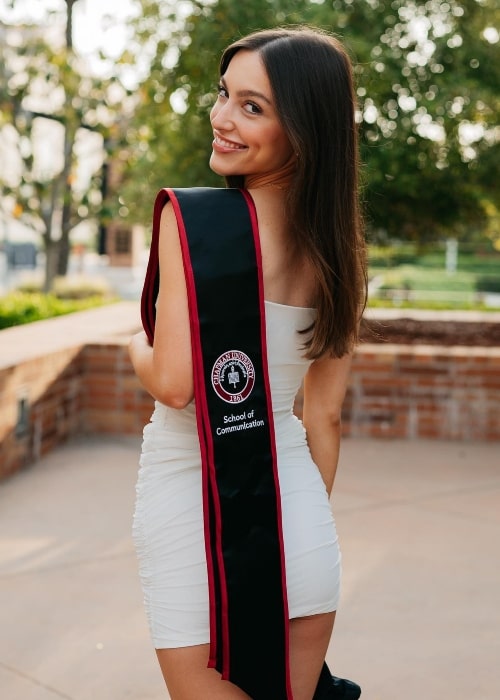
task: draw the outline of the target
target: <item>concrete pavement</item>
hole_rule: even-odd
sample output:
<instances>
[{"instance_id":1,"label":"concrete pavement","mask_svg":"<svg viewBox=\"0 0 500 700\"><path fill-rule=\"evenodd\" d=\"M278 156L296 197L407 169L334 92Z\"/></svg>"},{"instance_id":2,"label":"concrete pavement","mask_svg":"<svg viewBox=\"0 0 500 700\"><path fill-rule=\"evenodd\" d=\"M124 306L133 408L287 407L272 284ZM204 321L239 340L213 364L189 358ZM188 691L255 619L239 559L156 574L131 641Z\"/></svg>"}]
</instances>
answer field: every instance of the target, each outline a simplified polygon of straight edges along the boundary
<instances>
[{"instance_id":1,"label":"concrete pavement","mask_svg":"<svg viewBox=\"0 0 500 700\"><path fill-rule=\"evenodd\" d=\"M343 595L328 658L333 671L359 681L363 688L362 700L497 700L500 696L500 449L498 444L383 441L344 439L333 503L343 552L344 572ZM148 635L130 532L140 438L91 436L64 445L33 466L0 484L0 698L7 700L168 700Z\"/></svg>"}]
</instances>

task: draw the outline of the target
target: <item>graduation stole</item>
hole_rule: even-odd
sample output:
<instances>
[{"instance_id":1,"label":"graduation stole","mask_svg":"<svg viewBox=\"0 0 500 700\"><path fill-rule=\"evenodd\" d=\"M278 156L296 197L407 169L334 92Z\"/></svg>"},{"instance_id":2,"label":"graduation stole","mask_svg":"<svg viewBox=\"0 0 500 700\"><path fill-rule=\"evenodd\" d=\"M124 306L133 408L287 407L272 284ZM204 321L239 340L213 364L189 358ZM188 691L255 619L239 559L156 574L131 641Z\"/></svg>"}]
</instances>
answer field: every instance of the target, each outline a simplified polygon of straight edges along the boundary
<instances>
[{"instance_id":1,"label":"graduation stole","mask_svg":"<svg viewBox=\"0 0 500 700\"><path fill-rule=\"evenodd\" d=\"M202 462L203 501L210 608L210 656L208 666L216 669L227 679L239 686L255 700L291 700L288 658L288 614L280 498L272 408L267 363L265 316L261 262L256 212L252 199L246 191L237 189L191 188L160 191L155 201L151 249L141 302L142 324L152 344L154 335L155 303L159 286L158 243L160 216L166 201L172 202L178 225L189 301L196 415Z\"/></svg>"}]
</instances>

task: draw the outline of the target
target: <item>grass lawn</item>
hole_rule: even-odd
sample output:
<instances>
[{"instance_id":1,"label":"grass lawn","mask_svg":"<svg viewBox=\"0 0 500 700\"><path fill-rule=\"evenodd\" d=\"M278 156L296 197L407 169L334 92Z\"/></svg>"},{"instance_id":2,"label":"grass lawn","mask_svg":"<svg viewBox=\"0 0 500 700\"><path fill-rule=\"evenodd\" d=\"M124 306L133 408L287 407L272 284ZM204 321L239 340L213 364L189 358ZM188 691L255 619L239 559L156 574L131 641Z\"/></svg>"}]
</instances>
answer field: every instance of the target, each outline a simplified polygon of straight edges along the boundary
<instances>
[{"instance_id":1,"label":"grass lawn","mask_svg":"<svg viewBox=\"0 0 500 700\"><path fill-rule=\"evenodd\" d=\"M369 248L370 306L406 307L451 309L458 308L482 310L500 310L500 254L492 253L481 255L470 253L458 253L455 270L447 270L445 250L433 250L418 252L408 245L400 248Z\"/></svg>"}]
</instances>

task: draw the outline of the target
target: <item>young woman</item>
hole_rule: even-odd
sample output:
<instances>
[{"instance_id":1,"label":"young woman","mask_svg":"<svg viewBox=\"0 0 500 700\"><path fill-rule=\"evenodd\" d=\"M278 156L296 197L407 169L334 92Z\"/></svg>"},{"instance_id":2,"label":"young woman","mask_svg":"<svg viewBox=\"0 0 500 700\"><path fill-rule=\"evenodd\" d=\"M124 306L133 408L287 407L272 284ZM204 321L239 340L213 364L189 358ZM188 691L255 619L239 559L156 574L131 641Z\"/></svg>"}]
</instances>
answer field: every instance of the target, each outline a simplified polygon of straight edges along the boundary
<instances>
[{"instance_id":1,"label":"young woman","mask_svg":"<svg viewBox=\"0 0 500 700\"><path fill-rule=\"evenodd\" d=\"M150 263L148 293L143 296L143 314L154 319L154 332L136 334L130 342L130 354L137 376L157 402L151 422L145 429L134 520L134 535L153 643L172 700L310 700L314 698L358 698L360 691L357 685L330 678L323 665L332 632L340 592L341 556L329 499L336 472L341 431L341 412L366 292L365 250L358 205L358 172L354 93L350 62L341 44L331 35L309 28L257 31L229 46L222 56L218 94L211 113L213 138L210 168L225 178L229 196L211 207L212 224L201 212L210 192L194 191L194 205L182 192L168 191L156 201L157 268ZM260 507L249 506L248 515L226 506L227 482L217 482L218 466L209 466L228 432L235 436L230 450L220 447L221 459L233 460L231 488L243 493L262 460L251 458L260 438L260 422L247 399L259 377L246 353L222 354L214 365L203 354L246 313L246 301L239 298L254 283L231 273L247 260L241 244L228 230L234 193L243 200L255 235L257 283L262 299L256 302L263 331L263 395L268 388L271 468L277 495L277 519L260 520ZM223 538L238 530L244 517L268 528L256 549L265 558L269 539L281 560L284 623L283 650L265 652L265 643L281 624L276 605L263 600L276 583L272 565L260 568L259 555L250 561L253 534L245 536L235 550ZM213 298L217 319L205 340L204 305ZM253 612L245 618L237 588L258 572L244 598ZM216 421L210 411L212 394L226 405ZM293 414L294 399L303 385L302 421ZM262 604L251 601L253 588L264 577ZM280 671L285 670L275 686L254 680ZM219 229L232 255L212 253L219 246ZM224 645L231 636L243 638L226 653ZM221 633L222 650L213 651L214 635ZM213 368L204 384L203 362ZM260 605L265 612L253 630ZM214 270L204 273L214 255ZM245 637L247 626L250 642L245 652ZM245 389L235 390L243 376ZM196 229L191 243L187 229ZM209 280L198 284L197 274Z\"/></svg>"}]
</instances>

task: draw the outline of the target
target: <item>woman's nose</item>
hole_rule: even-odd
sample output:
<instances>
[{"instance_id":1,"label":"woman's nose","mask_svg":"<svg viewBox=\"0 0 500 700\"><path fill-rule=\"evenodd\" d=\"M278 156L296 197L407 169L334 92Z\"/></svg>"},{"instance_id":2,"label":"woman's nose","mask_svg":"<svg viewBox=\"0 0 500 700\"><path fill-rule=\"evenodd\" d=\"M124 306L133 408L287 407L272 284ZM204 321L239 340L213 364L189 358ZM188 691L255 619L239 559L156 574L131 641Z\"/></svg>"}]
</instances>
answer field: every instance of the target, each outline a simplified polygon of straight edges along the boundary
<instances>
[{"instance_id":1,"label":"woman's nose","mask_svg":"<svg viewBox=\"0 0 500 700\"><path fill-rule=\"evenodd\" d=\"M211 111L210 118L211 123L214 128L227 130L234 125L232 111L232 107L228 100L224 104L216 103Z\"/></svg>"}]
</instances>

